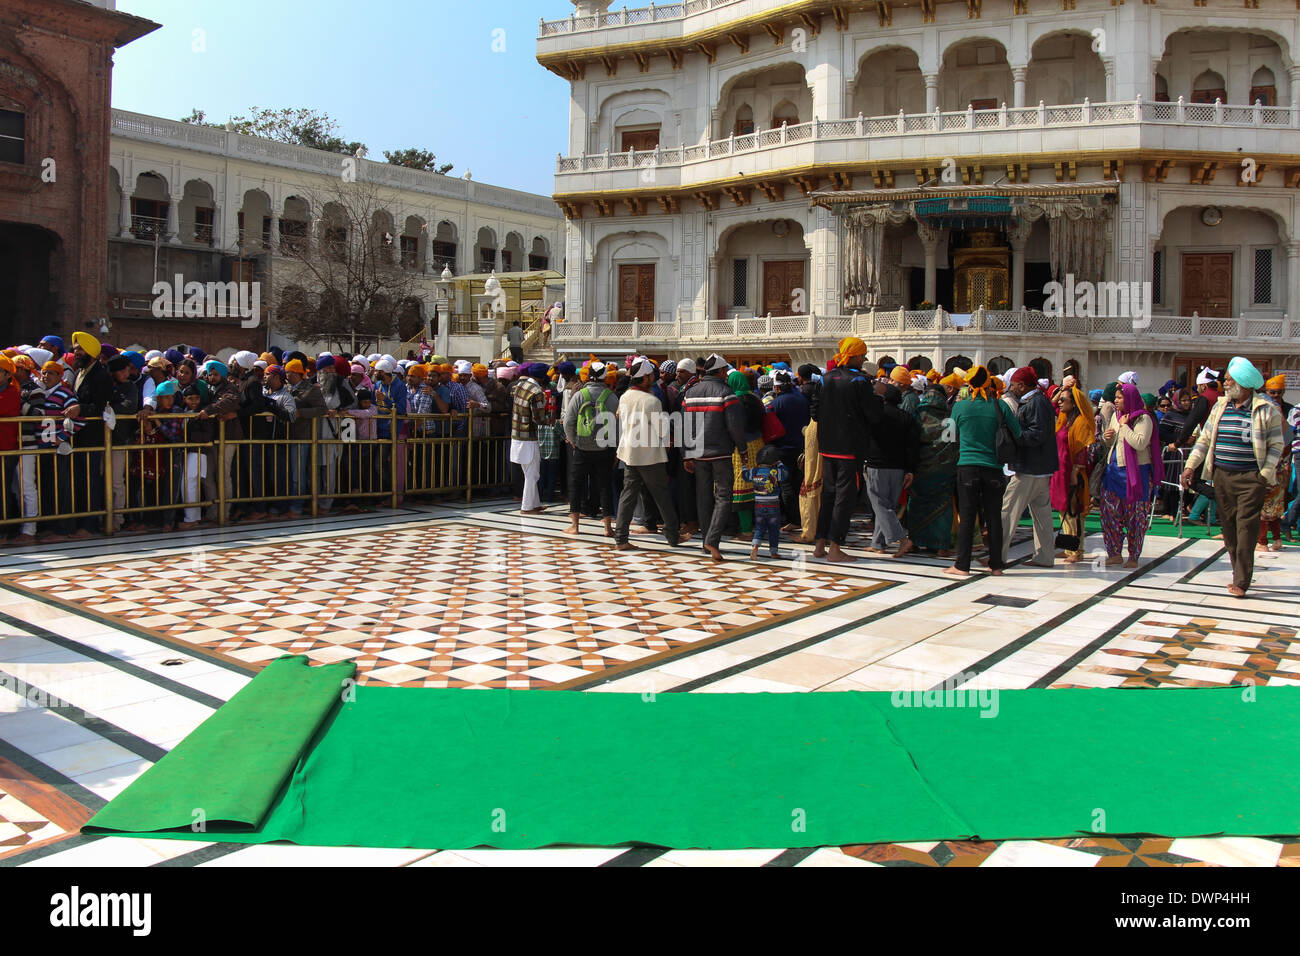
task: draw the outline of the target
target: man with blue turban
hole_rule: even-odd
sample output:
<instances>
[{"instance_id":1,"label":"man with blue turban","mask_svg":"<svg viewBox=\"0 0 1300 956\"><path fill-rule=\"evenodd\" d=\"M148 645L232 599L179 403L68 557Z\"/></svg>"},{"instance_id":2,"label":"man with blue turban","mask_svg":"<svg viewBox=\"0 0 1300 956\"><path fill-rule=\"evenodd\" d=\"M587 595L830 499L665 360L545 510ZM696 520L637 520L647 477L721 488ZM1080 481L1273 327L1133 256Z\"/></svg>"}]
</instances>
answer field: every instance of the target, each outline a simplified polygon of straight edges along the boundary
<instances>
[{"instance_id":1,"label":"man with blue turban","mask_svg":"<svg viewBox=\"0 0 1300 956\"><path fill-rule=\"evenodd\" d=\"M1277 467L1283 452L1283 424L1279 407L1259 391L1264 385L1264 376L1246 357L1233 357L1224 376L1225 392L1211 410L1182 475L1182 487L1189 487L1198 468L1202 468L1202 479L1213 483L1222 525L1223 540L1232 565L1233 582L1228 589L1232 596L1242 598L1250 586L1264 500L1270 488L1278 482Z\"/></svg>"}]
</instances>

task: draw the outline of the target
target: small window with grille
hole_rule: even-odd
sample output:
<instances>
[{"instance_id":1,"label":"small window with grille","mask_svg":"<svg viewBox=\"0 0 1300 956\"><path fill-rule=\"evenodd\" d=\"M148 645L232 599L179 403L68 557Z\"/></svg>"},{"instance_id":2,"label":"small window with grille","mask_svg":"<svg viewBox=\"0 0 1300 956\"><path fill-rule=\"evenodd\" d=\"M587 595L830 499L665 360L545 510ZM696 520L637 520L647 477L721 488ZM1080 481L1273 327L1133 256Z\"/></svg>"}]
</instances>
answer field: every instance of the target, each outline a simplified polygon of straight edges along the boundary
<instances>
[{"instance_id":1,"label":"small window with grille","mask_svg":"<svg viewBox=\"0 0 1300 956\"><path fill-rule=\"evenodd\" d=\"M1257 248L1255 252L1254 267L1254 290L1253 303L1258 304L1268 304L1273 302L1273 248Z\"/></svg>"},{"instance_id":2,"label":"small window with grille","mask_svg":"<svg viewBox=\"0 0 1300 956\"><path fill-rule=\"evenodd\" d=\"M1164 261L1163 250L1155 250L1153 254L1152 277L1152 304L1163 305L1164 301L1163 289L1164 285L1164 277L1163 273Z\"/></svg>"},{"instance_id":3,"label":"small window with grille","mask_svg":"<svg viewBox=\"0 0 1300 956\"><path fill-rule=\"evenodd\" d=\"M748 308L747 292L748 288L748 259L742 258L733 259L733 308Z\"/></svg>"}]
</instances>

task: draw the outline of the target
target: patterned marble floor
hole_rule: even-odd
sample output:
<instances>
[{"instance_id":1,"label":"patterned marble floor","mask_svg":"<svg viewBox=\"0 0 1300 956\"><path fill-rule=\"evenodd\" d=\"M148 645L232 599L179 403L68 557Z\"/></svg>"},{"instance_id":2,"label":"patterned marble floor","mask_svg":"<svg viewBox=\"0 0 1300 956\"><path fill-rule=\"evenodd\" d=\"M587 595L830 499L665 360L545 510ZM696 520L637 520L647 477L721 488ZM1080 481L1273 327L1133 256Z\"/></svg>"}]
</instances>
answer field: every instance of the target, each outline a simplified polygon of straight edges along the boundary
<instances>
[{"instance_id":1,"label":"patterned marble floor","mask_svg":"<svg viewBox=\"0 0 1300 956\"><path fill-rule=\"evenodd\" d=\"M937 557L870 558L835 567L812 559L808 547L786 541L782 560L750 563L740 542L724 542L730 561L715 567L690 546L671 552L657 538L637 537L638 551L616 554L591 522L577 541L563 536L564 514L521 517L498 502L465 509L434 507L161 537L0 551L0 865L171 865L980 866L1300 866L1300 838L1072 839L872 845L799 850L667 851L644 848L446 851L203 844L80 836L78 827L244 685L261 665L287 651L323 662L352 658L368 682L405 686L575 688L601 692L782 692L923 689L949 683L980 687L1162 687L1300 683L1297 600L1300 595L1300 548L1259 555L1255 588L1244 602L1226 596L1227 564L1220 543L1153 536L1137 572L1084 564L1047 570L1025 566L1027 535L1015 540L1008 574L954 580Z\"/></svg>"}]
</instances>

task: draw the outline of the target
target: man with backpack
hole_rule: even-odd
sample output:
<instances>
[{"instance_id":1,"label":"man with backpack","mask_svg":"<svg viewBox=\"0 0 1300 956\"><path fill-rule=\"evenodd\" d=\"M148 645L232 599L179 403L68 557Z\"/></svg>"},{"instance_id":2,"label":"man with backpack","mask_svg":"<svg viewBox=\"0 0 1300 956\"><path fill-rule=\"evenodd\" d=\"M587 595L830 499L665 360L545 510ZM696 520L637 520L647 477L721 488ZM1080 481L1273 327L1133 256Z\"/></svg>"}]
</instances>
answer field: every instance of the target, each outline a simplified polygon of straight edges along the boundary
<instances>
[{"instance_id":1,"label":"man with backpack","mask_svg":"<svg viewBox=\"0 0 1300 956\"><path fill-rule=\"evenodd\" d=\"M589 477L595 484L598 493L606 537L614 537L613 473L617 441L615 416L618 406L618 398L605 384L606 366L597 360L590 364L588 382L570 398L564 417L565 439L573 450L573 463L570 478L570 524L564 532L573 536L578 533L582 507L582 492Z\"/></svg>"}]
</instances>

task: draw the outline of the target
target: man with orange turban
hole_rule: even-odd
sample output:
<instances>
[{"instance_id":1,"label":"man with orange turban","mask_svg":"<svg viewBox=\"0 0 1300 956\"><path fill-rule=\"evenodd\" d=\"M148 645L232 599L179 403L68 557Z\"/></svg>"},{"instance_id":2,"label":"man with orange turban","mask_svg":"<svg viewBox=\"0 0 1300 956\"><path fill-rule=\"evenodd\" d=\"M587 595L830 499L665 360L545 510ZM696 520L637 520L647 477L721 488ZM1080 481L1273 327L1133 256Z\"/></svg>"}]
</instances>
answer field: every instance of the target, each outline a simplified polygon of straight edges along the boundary
<instances>
[{"instance_id":1,"label":"man with orange turban","mask_svg":"<svg viewBox=\"0 0 1300 956\"><path fill-rule=\"evenodd\" d=\"M869 426L881 418L883 402L875 393L871 378L879 371L875 363L865 363L866 345L860 338L850 337L841 340L834 362L836 367L824 376L818 407L818 438L823 471L822 497L818 519L814 556L836 562L847 562L857 560L843 551L853 511L858 499L862 463L869 452Z\"/></svg>"}]
</instances>

